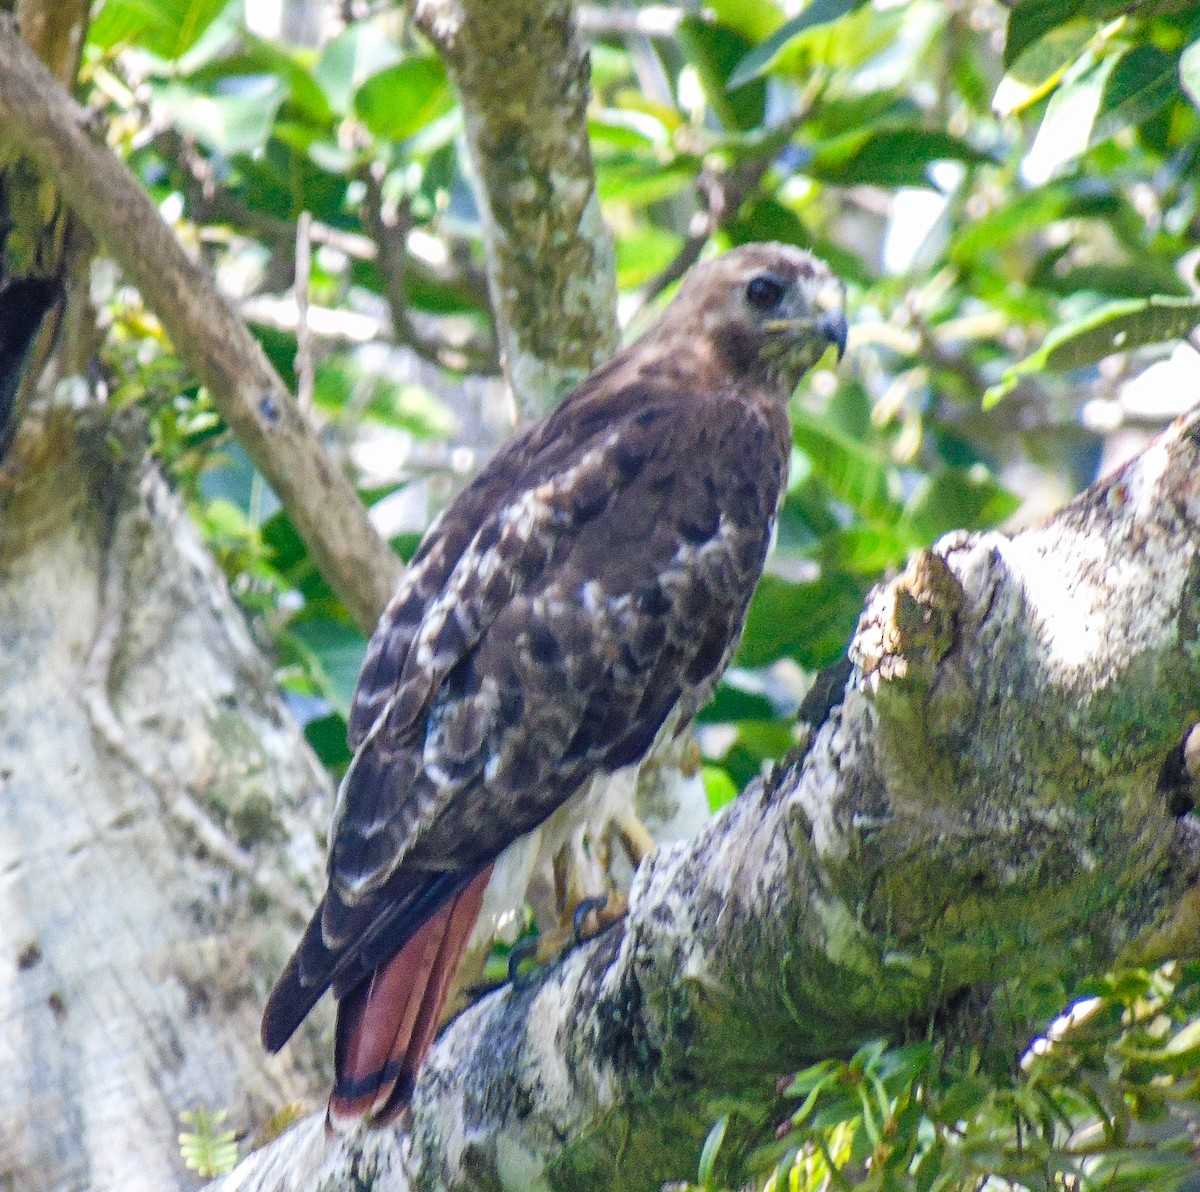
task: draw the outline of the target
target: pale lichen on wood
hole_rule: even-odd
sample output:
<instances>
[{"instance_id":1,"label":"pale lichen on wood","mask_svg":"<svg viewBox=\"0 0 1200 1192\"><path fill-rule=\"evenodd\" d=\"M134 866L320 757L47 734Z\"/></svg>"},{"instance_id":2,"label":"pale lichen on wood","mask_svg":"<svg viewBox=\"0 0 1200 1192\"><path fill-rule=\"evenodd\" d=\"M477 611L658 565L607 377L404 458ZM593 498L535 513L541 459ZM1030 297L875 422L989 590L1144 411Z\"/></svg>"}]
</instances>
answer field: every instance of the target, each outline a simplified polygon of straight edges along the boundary
<instances>
[{"instance_id":1,"label":"pale lichen on wood","mask_svg":"<svg viewBox=\"0 0 1200 1192\"><path fill-rule=\"evenodd\" d=\"M0 1185L36 1192L78 1187L160 1190L188 1183L176 1141L180 1110L227 1107L238 1126L265 1119L278 1105L322 1084L329 1022L324 1015L292 1055L264 1064L256 1033L266 974L280 965L320 884L323 852L319 829L332 794L185 510L145 460L146 437L134 417L46 410L26 421L0 484L0 663L6 686L0 706L0 907L5 945L0 957L0 1052L7 1078L0 1093Z\"/></svg>"}]
</instances>

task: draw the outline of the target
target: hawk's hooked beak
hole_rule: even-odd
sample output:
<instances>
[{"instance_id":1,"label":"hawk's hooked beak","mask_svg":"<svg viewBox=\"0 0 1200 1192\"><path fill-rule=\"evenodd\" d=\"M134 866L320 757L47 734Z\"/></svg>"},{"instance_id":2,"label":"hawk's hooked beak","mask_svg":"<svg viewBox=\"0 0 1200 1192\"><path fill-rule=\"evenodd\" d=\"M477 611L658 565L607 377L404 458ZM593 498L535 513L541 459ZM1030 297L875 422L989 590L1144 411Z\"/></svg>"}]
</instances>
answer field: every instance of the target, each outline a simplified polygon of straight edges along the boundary
<instances>
[{"instance_id":1,"label":"hawk's hooked beak","mask_svg":"<svg viewBox=\"0 0 1200 1192\"><path fill-rule=\"evenodd\" d=\"M768 332L804 332L810 335L815 334L836 348L839 363L844 356L848 335L848 325L845 315L840 308L813 317L773 320L766 323L765 327Z\"/></svg>"},{"instance_id":2,"label":"hawk's hooked beak","mask_svg":"<svg viewBox=\"0 0 1200 1192\"><path fill-rule=\"evenodd\" d=\"M817 321L817 327L819 331L837 350L837 361L841 361L845 353L848 336L848 324L844 313L839 310L823 314Z\"/></svg>"}]
</instances>

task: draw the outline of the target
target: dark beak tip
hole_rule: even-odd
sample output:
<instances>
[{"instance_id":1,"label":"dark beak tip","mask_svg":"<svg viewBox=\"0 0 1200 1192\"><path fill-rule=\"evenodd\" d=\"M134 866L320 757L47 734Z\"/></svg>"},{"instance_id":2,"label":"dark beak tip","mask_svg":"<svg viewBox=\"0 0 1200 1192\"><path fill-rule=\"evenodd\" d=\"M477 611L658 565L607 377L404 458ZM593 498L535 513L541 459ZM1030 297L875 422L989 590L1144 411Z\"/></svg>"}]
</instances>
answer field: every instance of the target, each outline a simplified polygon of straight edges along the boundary
<instances>
[{"instance_id":1,"label":"dark beak tip","mask_svg":"<svg viewBox=\"0 0 1200 1192\"><path fill-rule=\"evenodd\" d=\"M837 359L839 363L844 358L848 337L848 324L844 314L839 312L826 315L822 321L822 330L831 345L837 349Z\"/></svg>"}]
</instances>

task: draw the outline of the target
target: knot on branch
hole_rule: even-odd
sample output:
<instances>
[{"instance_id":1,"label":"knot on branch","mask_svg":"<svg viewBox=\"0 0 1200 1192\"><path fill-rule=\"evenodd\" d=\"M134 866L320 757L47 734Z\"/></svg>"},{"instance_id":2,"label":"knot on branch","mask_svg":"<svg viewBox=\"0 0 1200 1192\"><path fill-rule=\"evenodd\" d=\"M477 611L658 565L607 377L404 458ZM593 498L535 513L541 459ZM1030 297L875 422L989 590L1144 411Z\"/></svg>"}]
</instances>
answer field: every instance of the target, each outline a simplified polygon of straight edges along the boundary
<instances>
[{"instance_id":1,"label":"knot on branch","mask_svg":"<svg viewBox=\"0 0 1200 1192\"><path fill-rule=\"evenodd\" d=\"M863 617L851 653L866 678L875 680L875 684L899 682L916 683L926 687L932 684L937 665L955 643L957 617L963 601L963 588L941 556L925 549L913 557L903 574L890 584L876 590Z\"/></svg>"}]
</instances>

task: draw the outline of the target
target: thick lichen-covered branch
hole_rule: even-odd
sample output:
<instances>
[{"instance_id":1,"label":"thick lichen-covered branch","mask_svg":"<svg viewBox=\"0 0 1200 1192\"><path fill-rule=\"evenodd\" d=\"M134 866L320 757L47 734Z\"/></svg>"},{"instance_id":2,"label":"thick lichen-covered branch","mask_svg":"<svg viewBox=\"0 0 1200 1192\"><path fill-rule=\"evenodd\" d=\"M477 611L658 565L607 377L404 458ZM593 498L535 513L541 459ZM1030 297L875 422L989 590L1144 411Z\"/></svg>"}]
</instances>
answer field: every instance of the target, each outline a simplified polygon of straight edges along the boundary
<instances>
[{"instance_id":1,"label":"thick lichen-covered branch","mask_svg":"<svg viewBox=\"0 0 1200 1192\"><path fill-rule=\"evenodd\" d=\"M1163 783L1200 713L1200 417L1199 412L1176 426L1118 474L1088 490L1047 523L1019 534L950 535L871 596L851 649L852 668L840 700L788 763L748 790L692 842L658 849L636 877L627 921L575 952L529 989L503 989L469 1010L445 1032L422 1075L408 1130L321 1142L315 1121L249 1159L227 1189L315 1189L354 1173L368 1189L647 1187L693 1172L706 1123L735 1107L726 1153L736 1165L738 1140L770 1118L775 1078L816 1057L846 1053L871 1037L963 1036L1012 1059L1033 1025L1019 999L1033 974L1071 981L1118 960L1200 953L1195 890L1200 860L1194 816Z\"/></svg>"},{"instance_id":2,"label":"thick lichen-covered branch","mask_svg":"<svg viewBox=\"0 0 1200 1192\"><path fill-rule=\"evenodd\" d=\"M505 369L523 421L542 415L618 346L614 261L611 237L602 220L587 133L586 110L589 93L588 54L575 25L571 0L416 0L415 19L442 55L460 96L487 250L490 288Z\"/></svg>"}]
</instances>

